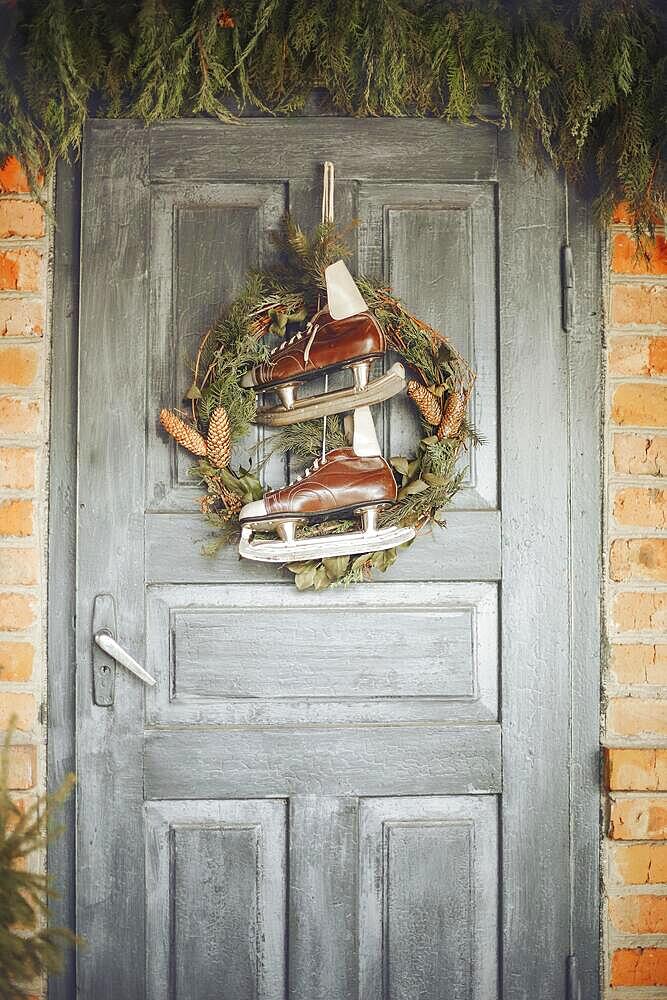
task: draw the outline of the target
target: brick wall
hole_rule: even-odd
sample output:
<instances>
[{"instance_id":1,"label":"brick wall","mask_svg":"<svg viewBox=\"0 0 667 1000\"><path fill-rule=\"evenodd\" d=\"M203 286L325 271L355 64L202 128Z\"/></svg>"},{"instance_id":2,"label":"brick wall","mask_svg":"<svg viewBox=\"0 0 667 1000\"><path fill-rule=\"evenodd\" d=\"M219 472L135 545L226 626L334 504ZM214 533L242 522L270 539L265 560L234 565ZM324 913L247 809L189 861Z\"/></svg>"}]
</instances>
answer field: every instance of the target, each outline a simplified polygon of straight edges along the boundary
<instances>
[{"instance_id":1,"label":"brick wall","mask_svg":"<svg viewBox=\"0 0 667 1000\"><path fill-rule=\"evenodd\" d=\"M608 998L634 997L667 998L667 634L667 302L667 243L661 226L647 267L637 259L623 210L617 211L612 231L608 334L607 445L607 625L610 643L606 678L606 772L609 791L604 849L605 907L605 985Z\"/></svg>"},{"instance_id":2,"label":"brick wall","mask_svg":"<svg viewBox=\"0 0 667 1000\"><path fill-rule=\"evenodd\" d=\"M27 181L14 159L0 167L0 730L5 730L10 716L16 715L18 730L11 755L10 783L24 802L43 786L45 728L40 722L40 706L45 698L45 609L47 430L48 341L46 331L48 228L43 208L29 196Z\"/></svg>"}]
</instances>

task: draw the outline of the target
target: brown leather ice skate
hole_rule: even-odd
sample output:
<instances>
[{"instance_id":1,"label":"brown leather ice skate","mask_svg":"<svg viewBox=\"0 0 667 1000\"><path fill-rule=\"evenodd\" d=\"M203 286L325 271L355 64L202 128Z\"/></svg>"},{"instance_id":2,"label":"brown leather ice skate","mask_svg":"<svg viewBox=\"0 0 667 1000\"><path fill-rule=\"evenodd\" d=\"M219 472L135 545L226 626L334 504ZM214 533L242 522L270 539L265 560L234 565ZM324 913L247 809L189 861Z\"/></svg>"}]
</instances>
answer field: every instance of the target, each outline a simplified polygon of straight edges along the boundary
<instances>
[{"instance_id":1,"label":"brown leather ice skate","mask_svg":"<svg viewBox=\"0 0 667 1000\"><path fill-rule=\"evenodd\" d=\"M369 408L355 409L353 447L334 449L289 485L266 494L263 499L246 504L238 514L242 530L239 552L243 557L260 561L287 562L388 549L414 538L414 528L391 526L378 528L378 510L396 501L397 487L391 468L381 455ZM298 525L332 519L351 519L360 517L362 530L297 537ZM266 532L276 532L278 539L263 538Z\"/></svg>"},{"instance_id":2,"label":"brown leather ice skate","mask_svg":"<svg viewBox=\"0 0 667 1000\"><path fill-rule=\"evenodd\" d=\"M353 515L362 510L393 502L396 498L397 488L390 466L381 456L358 456L352 448L341 448L329 452L323 461L318 459L310 469L288 486L269 493L261 500L246 504L239 514L240 524L253 523L259 527L261 521L278 528L287 521L294 524L301 520L316 521L327 517Z\"/></svg>"},{"instance_id":3,"label":"brown leather ice skate","mask_svg":"<svg viewBox=\"0 0 667 1000\"><path fill-rule=\"evenodd\" d=\"M368 310L351 276L341 261L327 269L328 306L320 310L304 329L275 348L267 361L247 372L240 381L243 388L254 388L259 392L274 392L280 400L280 406L259 407L255 418L257 423L279 426L341 412L358 407L379 403L405 389L405 369L398 362L385 374L371 382L370 375L373 362L383 358L386 351L385 336L378 322ZM353 376L353 387L299 399L298 388L313 378L348 368Z\"/></svg>"},{"instance_id":4,"label":"brown leather ice skate","mask_svg":"<svg viewBox=\"0 0 667 1000\"><path fill-rule=\"evenodd\" d=\"M288 391L294 384L324 373L350 366L355 376L355 385L361 386L370 365L363 364L383 356L385 350L385 337L377 321L368 311L342 320L334 320L326 308L319 311L306 328L274 349L268 360L245 374L241 381L243 387L261 390L276 389L286 407L294 400Z\"/></svg>"}]
</instances>

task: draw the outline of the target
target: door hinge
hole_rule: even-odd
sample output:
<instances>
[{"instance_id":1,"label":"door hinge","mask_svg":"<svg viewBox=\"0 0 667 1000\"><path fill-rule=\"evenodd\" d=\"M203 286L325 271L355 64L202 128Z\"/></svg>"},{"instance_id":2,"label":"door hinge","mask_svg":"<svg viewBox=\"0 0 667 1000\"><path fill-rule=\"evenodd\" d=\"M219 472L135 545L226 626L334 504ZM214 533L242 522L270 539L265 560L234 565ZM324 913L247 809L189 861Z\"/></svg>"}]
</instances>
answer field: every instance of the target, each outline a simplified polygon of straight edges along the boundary
<instances>
[{"instance_id":1,"label":"door hinge","mask_svg":"<svg viewBox=\"0 0 667 1000\"><path fill-rule=\"evenodd\" d=\"M574 269L571 245L567 242L561 247L561 281L562 303L562 328L565 333L570 333L574 325Z\"/></svg>"},{"instance_id":2,"label":"door hinge","mask_svg":"<svg viewBox=\"0 0 667 1000\"><path fill-rule=\"evenodd\" d=\"M581 987L579 977L577 957L574 953L567 956L566 965L567 974L566 989L566 1000L581 1000Z\"/></svg>"}]
</instances>

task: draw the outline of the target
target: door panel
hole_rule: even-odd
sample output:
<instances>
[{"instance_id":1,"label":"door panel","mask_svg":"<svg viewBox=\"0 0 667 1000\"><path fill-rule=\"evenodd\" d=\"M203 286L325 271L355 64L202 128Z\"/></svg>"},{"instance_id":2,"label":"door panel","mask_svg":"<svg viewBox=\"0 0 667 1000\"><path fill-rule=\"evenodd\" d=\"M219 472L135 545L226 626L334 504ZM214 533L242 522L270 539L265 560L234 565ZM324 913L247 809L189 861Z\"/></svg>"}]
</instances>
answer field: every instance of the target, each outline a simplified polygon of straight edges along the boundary
<instances>
[{"instance_id":1,"label":"door panel","mask_svg":"<svg viewBox=\"0 0 667 1000\"><path fill-rule=\"evenodd\" d=\"M495 275L496 231L494 185L373 183L366 181L359 183L358 203L359 233L359 270L377 280L386 282L416 315L446 335L470 362L478 375L468 414L485 445L462 458L461 464L466 472L465 487L452 502L455 509L496 509L497 494L497 331ZM397 396L386 405L385 452L391 454L412 453L420 436L420 423L417 412L406 396Z\"/></svg>"},{"instance_id":2,"label":"door panel","mask_svg":"<svg viewBox=\"0 0 667 1000\"><path fill-rule=\"evenodd\" d=\"M222 982L230 997L246 1000L285 1000L285 960L287 869L287 811L285 801L226 801L150 803L146 810L146 855L147 933L152 946L147 953L147 998L158 1000L173 996L177 1000L219 1000Z\"/></svg>"},{"instance_id":3,"label":"door panel","mask_svg":"<svg viewBox=\"0 0 667 1000\"><path fill-rule=\"evenodd\" d=\"M431 720L496 720L498 707L497 594L493 584L426 584L406 586L390 583L363 591L332 590L323 602L320 594L304 594L283 585L265 585L261 591L262 611L258 614L256 589L250 585L200 587L195 594L186 586L151 588L148 598L147 629L152 639L146 667L160 682L146 694L147 721L152 725L229 723L376 722ZM279 656L275 642L280 636Z\"/></svg>"},{"instance_id":4,"label":"door panel","mask_svg":"<svg viewBox=\"0 0 667 1000\"><path fill-rule=\"evenodd\" d=\"M286 184L277 182L273 184L182 184L151 188L151 298L148 400L153 425L162 406L182 408L184 394L192 380L192 366L202 336L241 291L251 271L268 267L275 255L268 235L288 209ZM170 438L151 432L147 454L147 510L192 511L200 491L189 474L193 460ZM263 429L252 430L245 448L237 448L232 460L247 459L249 450L263 440ZM283 462L276 461L281 479ZM255 460L265 457L261 449ZM274 471L270 462L267 473Z\"/></svg>"},{"instance_id":5,"label":"door panel","mask_svg":"<svg viewBox=\"0 0 667 1000\"><path fill-rule=\"evenodd\" d=\"M175 123L144 129L129 123L94 123L87 133L83 165L81 277L77 655L78 926L91 945L77 960L81 998L360 1000L526 1000L562 1000L570 917L569 785L569 594L567 368L558 317L558 196L553 176L518 175L515 156L489 124L467 129L432 121L305 119L254 120L239 128L208 122ZM451 337L479 371L469 411L486 442L470 457L467 483L442 529L422 536L377 583L302 595L274 567L242 563L231 549L212 560L200 552L207 537L185 457L157 429L158 408L180 403L197 338L239 290L248 270L272 260L268 231L287 208L306 226L318 220L322 161L336 161L336 219L357 220L353 259L361 270L392 284L408 305ZM119 639L158 679L149 691L118 668L114 706L93 705L90 668L92 601L101 592L116 600ZM376 414L387 455L415 448L419 429L405 400L397 399ZM275 456L265 470L266 483L277 486L292 475L288 456ZM266 453L265 431L252 431L236 458Z\"/></svg>"},{"instance_id":6,"label":"door panel","mask_svg":"<svg viewBox=\"0 0 667 1000\"><path fill-rule=\"evenodd\" d=\"M446 798L365 799L360 806L360 921L361 935L360 1000L414 1000L418 998L445 1000L466 1000L470 997L498 996L497 923L498 857L496 802L492 799L457 796Z\"/></svg>"}]
</instances>

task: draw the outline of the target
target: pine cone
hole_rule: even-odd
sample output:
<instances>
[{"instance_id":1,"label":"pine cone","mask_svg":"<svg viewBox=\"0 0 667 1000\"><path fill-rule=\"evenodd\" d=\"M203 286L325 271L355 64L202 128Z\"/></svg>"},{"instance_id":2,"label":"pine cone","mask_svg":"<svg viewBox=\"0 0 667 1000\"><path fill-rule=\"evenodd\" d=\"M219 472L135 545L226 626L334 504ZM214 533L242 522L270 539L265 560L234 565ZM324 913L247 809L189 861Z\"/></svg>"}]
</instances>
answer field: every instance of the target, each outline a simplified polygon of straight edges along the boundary
<instances>
[{"instance_id":1,"label":"pine cone","mask_svg":"<svg viewBox=\"0 0 667 1000\"><path fill-rule=\"evenodd\" d=\"M196 455L202 457L207 453L206 443L203 437L195 427L187 423L169 409L162 409L160 413L160 422L165 431L173 437L180 445Z\"/></svg>"},{"instance_id":2,"label":"pine cone","mask_svg":"<svg viewBox=\"0 0 667 1000\"><path fill-rule=\"evenodd\" d=\"M232 449L232 439L229 419L224 407L220 406L215 408L210 420L206 445L208 458L211 464L218 468L225 468L229 465Z\"/></svg>"},{"instance_id":3,"label":"pine cone","mask_svg":"<svg viewBox=\"0 0 667 1000\"><path fill-rule=\"evenodd\" d=\"M466 404L466 399L455 391L450 394L443 409L442 418L439 424L437 432L438 441L444 438L455 436L458 432L465 414Z\"/></svg>"},{"instance_id":4,"label":"pine cone","mask_svg":"<svg viewBox=\"0 0 667 1000\"><path fill-rule=\"evenodd\" d=\"M440 423L442 414L442 407L439 399L424 386L419 382L415 380L409 380L407 384L407 393L409 397L416 405L426 423L436 426Z\"/></svg>"},{"instance_id":5,"label":"pine cone","mask_svg":"<svg viewBox=\"0 0 667 1000\"><path fill-rule=\"evenodd\" d=\"M223 486L220 486L220 495L226 506L228 512L227 516L231 517L239 512L243 505L243 501L240 495L230 490Z\"/></svg>"}]
</instances>

